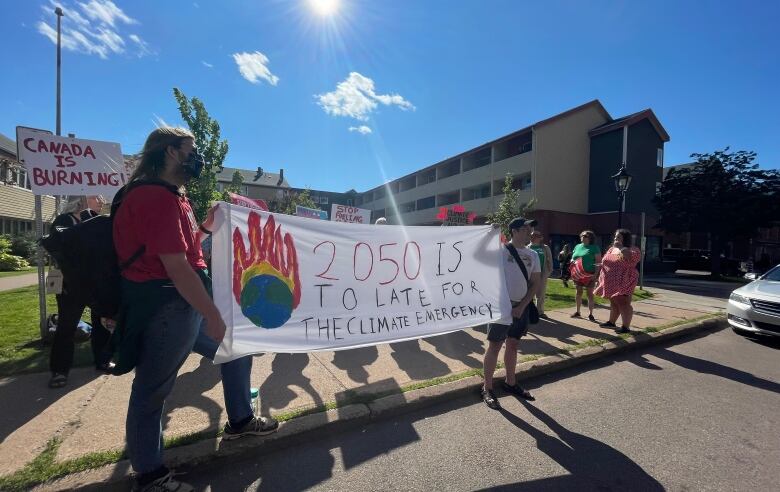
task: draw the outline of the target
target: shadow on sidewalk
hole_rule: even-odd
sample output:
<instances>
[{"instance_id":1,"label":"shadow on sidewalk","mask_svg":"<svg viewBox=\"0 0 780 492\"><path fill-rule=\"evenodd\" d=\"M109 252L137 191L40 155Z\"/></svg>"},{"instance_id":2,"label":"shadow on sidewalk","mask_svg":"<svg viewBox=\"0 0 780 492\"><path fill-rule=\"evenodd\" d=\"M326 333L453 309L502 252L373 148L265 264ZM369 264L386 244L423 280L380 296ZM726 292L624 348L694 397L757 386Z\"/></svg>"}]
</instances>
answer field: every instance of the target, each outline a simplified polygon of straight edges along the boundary
<instances>
[{"instance_id":1,"label":"shadow on sidewalk","mask_svg":"<svg viewBox=\"0 0 780 492\"><path fill-rule=\"evenodd\" d=\"M212 364L209 359L202 357L198 367L191 371L178 376L172 392L166 400L162 424L164 430L168 425L175 409L191 407L202 410L208 417L209 423L206 430L218 429L220 425L220 419L222 412L222 405L203 394L214 388L217 384L221 384L221 375L220 366Z\"/></svg>"},{"instance_id":2,"label":"shadow on sidewalk","mask_svg":"<svg viewBox=\"0 0 780 492\"><path fill-rule=\"evenodd\" d=\"M437 358L432 353L422 350L420 346L420 340L412 340L408 341L389 344L393 351L391 355L400 369L404 371L412 380L426 380L450 374L450 370L447 364Z\"/></svg>"},{"instance_id":3,"label":"shadow on sidewalk","mask_svg":"<svg viewBox=\"0 0 780 492\"><path fill-rule=\"evenodd\" d=\"M474 368L482 367L482 357L485 351L485 341L476 338L467 331L458 331L453 333L425 338L424 341L432 345L441 354L452 359L460 361L469 367ZM472 354L478 354L478 358L472 357Z\"/></svg>"},{"instance_id":4,"label":"shadow on sidewalk","mask_svg":"<svg viewBox=\"0 0 780 492\"><path fill-rule=\"evenodd\" d=\"M335 351L332 362L336 367L347 372L348 377L353 381L365 384L368 382L368 373L365 367L370 365L378 359L378 350L376 346L371 346L348 350Z\"/></svg>"},{"instance_id":5,"label":"shadow on sidewalk","mask_svg":"<svg viewBox=\"0 0 780 492\"><path fill-rule=\"evenodd\" d=\"M68 384L62 388L51 389L47 386L50 376L50 372L44 372L5 377L0 385L0 401L7 410L0 413L0 442L2 442L10 435L71 392L89 383L102 376L92 368L75 368L71 370L68 379ZM13 412L8 410L12 404ZM62 425L66 425L63 420Z\"/></svg>"},{"instance_id":6,"label":"shadow on sidewalk","mask_svg":"<svg viewBox=\"0 0 780 492\"><path fill-rule=\"evenodd\" d=\"M309 365L310 359L309 354L303 353L292 354L276 353L274 357L270 373L260 388L260 415L270 415L271 409L280 410L287 408L290 403L296 399L297 395L291 388L298 387L307 393L313 400L315 406L322 406L324 402L321 396L312 385L311 379L303 374L304 369Z\"/></svg>"},{"instance_id":7,"label":"shadow on sidewalk","mask_svg":"<svg viewBox=\"0 0 780 492\"><path fill-rule=\"evenodd\" d=\"M566 428L540 409L523 400L519 400L528 411L558 436L548 435L505 409L500 409L501 414L512 424L535 439L539 450L545 453L569 472L571 476L553 478L505 486L502 490L552 490L556 489L587 490L629 490L664 491L663 486L623 453L601 441L572 431Z\"/></svg>"}]
</instances>

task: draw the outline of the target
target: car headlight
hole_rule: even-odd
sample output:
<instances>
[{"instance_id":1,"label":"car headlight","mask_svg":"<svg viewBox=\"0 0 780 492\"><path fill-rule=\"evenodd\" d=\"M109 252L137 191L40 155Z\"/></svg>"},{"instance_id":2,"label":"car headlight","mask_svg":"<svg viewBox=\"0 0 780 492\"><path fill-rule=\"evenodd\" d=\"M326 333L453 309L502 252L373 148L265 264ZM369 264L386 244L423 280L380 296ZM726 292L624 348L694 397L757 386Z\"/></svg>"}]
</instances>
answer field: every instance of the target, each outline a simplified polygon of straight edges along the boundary
<instances>
[{"instance_id":1,"label":"car headlight","mask_svg":"<svg viewBox=\"0 0 780 492\"><path fill-rule=\"evenodd\" d=\"M732 292L730 295L729 299L738 303L749 305L750 305L750 302L748 298L744 296Z\"/></svg>"}]
</instances>

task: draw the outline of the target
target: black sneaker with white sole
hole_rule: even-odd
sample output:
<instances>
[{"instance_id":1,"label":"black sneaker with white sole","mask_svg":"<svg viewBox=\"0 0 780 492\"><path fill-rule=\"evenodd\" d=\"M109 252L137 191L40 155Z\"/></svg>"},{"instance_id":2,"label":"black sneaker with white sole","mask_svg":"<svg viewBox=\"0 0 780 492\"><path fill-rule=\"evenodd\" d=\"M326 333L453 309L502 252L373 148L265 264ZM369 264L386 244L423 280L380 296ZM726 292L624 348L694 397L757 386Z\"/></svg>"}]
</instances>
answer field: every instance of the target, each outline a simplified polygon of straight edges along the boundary
<instances>
[{"instance_id":1,"label":"black sneaker with white sole","mask_svg":"<svg viewBox=\"0 0 780 492\"><path fill-rule=\"evenodd\" d=\"M279 424L275 419L268 417L252 417L251 420L239 429L234 429L228 421L224 428L222 438L224 440L230 440L252 435L260 436L270 434L274 432L278 429Z\"/></svg>"}]
</instances>

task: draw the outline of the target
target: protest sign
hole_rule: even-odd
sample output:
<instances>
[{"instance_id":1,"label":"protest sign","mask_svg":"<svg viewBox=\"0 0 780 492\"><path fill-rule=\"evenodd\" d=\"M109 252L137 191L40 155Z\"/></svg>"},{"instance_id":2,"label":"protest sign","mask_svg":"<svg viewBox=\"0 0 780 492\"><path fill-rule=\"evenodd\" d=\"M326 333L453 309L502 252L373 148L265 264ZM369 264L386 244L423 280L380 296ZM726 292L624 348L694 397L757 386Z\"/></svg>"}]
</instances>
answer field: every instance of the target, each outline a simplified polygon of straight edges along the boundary
<instances>
[{"instance_id":1,"label":"protest sign","mask_svg":"<svg viewBox=\"0 0 780 492\"><path fill-rule=\"evenodd\" d=\"M444 333L490 322L511 320L511 305L506 292L498 230L487 226L449 228L388 226L313 221L298 217L252 210L221 202L216 215L212 263L214 300L227 326L226 335L215 358L215 362L223 362L253 353L268 352L292 353L353 348L412 339Z\"/></svg>"},{"instance_id":2,"label":"protest sign","mask_svg":"<svg viewBox=\"0 0 780 492\"><path fill-rule=\"evenodd\" d=\"M22 127L17 127L17 137L20 161L24 163L28 173L32 190L35 195L47 194L60 195L102 195L110 199L128 180L131 171L126 167L119 143L61 137Z\"/></svg>"},{"instance_id":3,"label":"protest sign","mask_svg":"<svg viewBox=\"0 0 780 492\"><path fill-rule=\"evenodd\" d=\"M437 219L442 221L442 225L449 226L461 226L473 224L476 214L472 212L468 214L462 205L454 205L451 209L447 207L440 207L440 210L436 217Z\"/></svg>"},{"instance_id":4,"label":"protest sign","mask_svg":"<svg viewBox=\"0 0 780 492\"><path fill-rule=\"evenodd\" d=\"M254 199L237 194L236 193L228 192L228 194L233 204L249 208L262 210L267 211L269 210L267 203L261 199Z\"/></svg>"},{"instance_id":5,"label":"protest sign","mask_svg":"<svg viewBox=\"0 0 780 492\"><path fill-rule=\"evenodd\" d=\"M361 209L356 207L338 204L332 204L331 215L331 220L339 222L369 224L371 221L371 210L365 209Z\"/></svg>"},{"instance_id":6,"label":"protest sign","mask_svg":"<svg viewBox=\"0 0 780 492\"><path fill-rule=\"evenodd\" d=\"M296 211L295 216L302 217L321 220L328 220L327 212L319 209L314 209L296 205Z\"/></svg>"}]
</instances>

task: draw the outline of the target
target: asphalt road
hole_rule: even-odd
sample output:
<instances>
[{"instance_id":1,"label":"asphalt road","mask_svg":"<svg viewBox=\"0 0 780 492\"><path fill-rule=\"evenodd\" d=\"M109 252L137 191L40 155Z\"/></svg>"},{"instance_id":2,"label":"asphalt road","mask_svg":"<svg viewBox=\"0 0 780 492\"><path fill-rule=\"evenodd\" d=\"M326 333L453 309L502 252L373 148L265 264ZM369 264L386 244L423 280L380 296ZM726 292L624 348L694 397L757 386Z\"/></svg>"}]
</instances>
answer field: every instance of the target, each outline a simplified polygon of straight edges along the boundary
<instances>
[{"instance_id":1,"label":"asphalt road","mask_svg":"<svg viewBox=\"0 0 780 492\"><path fill-rule=\"evenodd\" d=\"M501 397L503 411L491 411L474 397L445 404L321 439L304 446L284 449L228 466L202 469L183 478L201 490L257 490L278 491L317 490L361 492L379 490L600 490L777 490L780 455L780 345L761 344L742 338L727 329L695 338L628 353L623 356L527 381L538 400L531 405L507 396Z\"/></svg>"}]
</instances>

